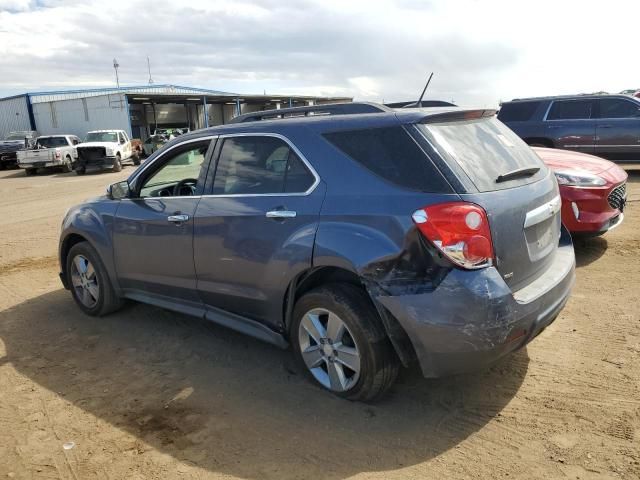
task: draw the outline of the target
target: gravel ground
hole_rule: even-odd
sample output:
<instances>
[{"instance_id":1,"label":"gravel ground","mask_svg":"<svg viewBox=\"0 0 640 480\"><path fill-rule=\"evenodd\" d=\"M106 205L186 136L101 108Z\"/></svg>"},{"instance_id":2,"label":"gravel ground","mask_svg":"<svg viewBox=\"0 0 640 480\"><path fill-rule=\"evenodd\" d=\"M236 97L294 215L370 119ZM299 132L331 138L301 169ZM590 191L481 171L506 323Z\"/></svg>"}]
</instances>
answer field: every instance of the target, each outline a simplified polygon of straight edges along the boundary
<instances>
[{"instance_id":1,"label":"gravel ground","mask_svg":"<svg viewBox=\"0 0 640 480\"><path fill-rule=\"evenodd\" d=\"M571 299L559 318L531 344L486 372L439 380L423 380L416 371L404 371L390 395L375 405L351 403L330 396L307 382L288 353L204 322L136 303L103 320L82 316L57 278L56 248L61 217L69 206L85 198L102 193L105 185L125 177L133 170L128 166L123 172L79 176L57 173L26 177L19 171L0 171L0 467L0 478L121 479L207 478L279 479L296 478L578 478L583 479L640 478L640 168L630 172L629 202L624 225L603 237L576 243L577 283Z\"/></svg>"}]
</instances>

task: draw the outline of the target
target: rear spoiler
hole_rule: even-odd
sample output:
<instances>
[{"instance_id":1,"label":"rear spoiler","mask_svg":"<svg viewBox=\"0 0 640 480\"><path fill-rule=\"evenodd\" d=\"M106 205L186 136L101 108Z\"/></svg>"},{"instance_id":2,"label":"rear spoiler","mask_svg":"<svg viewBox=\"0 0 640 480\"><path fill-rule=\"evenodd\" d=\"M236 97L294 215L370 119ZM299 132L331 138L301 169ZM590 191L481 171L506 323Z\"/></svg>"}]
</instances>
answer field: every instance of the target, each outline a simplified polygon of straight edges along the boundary
<instances>
[{"instance_id":1,"label":"rear spoiler","mask_svg":"<svg viewBox=\"0 0 640 480\"><path fill-rule=\"evenodd\" d=\"M498 111L494 109L476 109L474 110L457 110L434 114L426 116L418 122L423 124L440 123L473 120L494 116Z\"/></svg>"}]
</instances>

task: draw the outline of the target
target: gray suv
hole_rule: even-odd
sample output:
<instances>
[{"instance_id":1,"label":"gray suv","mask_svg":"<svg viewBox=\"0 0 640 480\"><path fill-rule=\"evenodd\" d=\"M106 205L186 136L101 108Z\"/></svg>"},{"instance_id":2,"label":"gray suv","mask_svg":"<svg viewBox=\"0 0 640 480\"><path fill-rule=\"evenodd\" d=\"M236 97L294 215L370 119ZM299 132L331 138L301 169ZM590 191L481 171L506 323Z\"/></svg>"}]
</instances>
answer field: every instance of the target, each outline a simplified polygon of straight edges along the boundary
<instances>
[{"instance_id":1,"label":"gray suv","mask_svg":"<svg viewBox=\"0 0 640 480\"><path fill-rule=\"evenodd\" d=\"M567 301L574 279L574 255L569 233L561 226L558 187L553 175L527 145L495 118L495 111L442 108L395 109L367 103L306 107L254 113L236 118L234 123L185 134L168 143L125 181L110 185L106 196L72 207L63 220L59 249L62 282L84 313L99 316L119 309L127 298L206 319L284 348L290 346L313 382L338 395L355 400L372 400L391 387L401 366L419 365L425 377L437 377L482 368L528 343L555 319Z\"/></svg>"},{"instance_id":2,"label":"gray suv","mask_svg":"<svg viewBox=\"0 0 640 480\"><path fill-rule=\"evenodd\" d=\"M573 150L603 157L615 161L640 161L640 102L637 98L625 95L606 95L585 95L520 99L502 103L498 118L507 125L529 145Z\"/></svg>"}]
</instances>

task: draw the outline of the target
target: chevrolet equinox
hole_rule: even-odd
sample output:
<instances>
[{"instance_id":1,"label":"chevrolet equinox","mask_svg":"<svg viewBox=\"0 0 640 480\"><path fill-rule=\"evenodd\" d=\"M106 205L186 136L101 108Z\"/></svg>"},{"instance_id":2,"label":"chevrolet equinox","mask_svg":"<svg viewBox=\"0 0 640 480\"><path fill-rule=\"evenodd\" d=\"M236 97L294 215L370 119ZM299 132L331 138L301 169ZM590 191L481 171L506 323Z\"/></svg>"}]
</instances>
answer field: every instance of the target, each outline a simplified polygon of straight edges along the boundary
<instances>
[{"instance_id":1,"label":"chevrolet equinox","mask_svg":"<svg viewBox=\"0 0 640 480\"><path fill-rule=\"evenodd\" d=\"M380 396L392 386L400 367L418 364L425 377L437 377L482 368L528 343L556 318L568 299L574 280L575 259L570 236L560 223L561 202L555 176L520 138L495 118L495 111L462 109L454 107L394 109L377 104L353 103L283 109L244 114L229 124L188 133L165 144L127 179L109 186L106 196L70 208L63 221L59 249L62 282L83 312L97 317L118 310L126 298L203 318L284 348L291 346L302 367L319 386L347 399L367 401Z\"/></svg>"}]
</instances>

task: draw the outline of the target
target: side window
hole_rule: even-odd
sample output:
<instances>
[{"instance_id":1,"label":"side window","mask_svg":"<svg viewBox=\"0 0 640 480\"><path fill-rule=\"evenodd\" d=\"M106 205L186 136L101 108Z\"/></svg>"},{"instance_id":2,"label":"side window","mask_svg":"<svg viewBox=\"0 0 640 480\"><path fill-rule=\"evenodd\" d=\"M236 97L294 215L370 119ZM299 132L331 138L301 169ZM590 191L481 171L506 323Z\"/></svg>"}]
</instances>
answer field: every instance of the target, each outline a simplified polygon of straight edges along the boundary
<instances>
[{"instance_id":1,"label":"side window","mask_svg":"<svg viewBox=\"0 0 640 480\"><path fill-rule=\"evenodd\" d=\"M506 103L502 105L498 114L498 119L504 122L522 121L526 121L530 120L541 102L514 102L512 103Z\"/></svg>"},{"instance_id":2,"label":"side window","mask_svg":"<svg viewBox=\"0 0 640 480\"><path fill-rule=\"evenodd\" d=\"M145 180L140 190L139 197L153 197L178 195L182 196L195 194L200 186L200 172L202 168L210 140L201 142L189 143L182 148L178 147L161 158L162 165L149 177ZM178 186L179 182L183 185ZM176 188L180 189L177 193Z\"/></svg>"},{"instance_id":3,"label":"side window","mask_svg":"<svg viewBox=\"0 0 640 480\"><path fill-rule=\"evenodd\" d=\"M287 143L278 138L266 136L244 137L233 137L225 139L221 149L214 180L213 195L247 194L304 193L312 186L315 180L313 175Z\"/></svg>"},{"instance_id":4,"label":"side window","mask_svg":"<svg viewBox=\"0 0 640 480\"><path fill-rule=\"evenodd\" d=\"M583 119L588 119L592 118L592 100L569 100L567 101L554 101L547 116L547 120L560 120Z\"/></svg>"},{"instance_id":5,"label":"side window","mask_svg":"<svg viewBox=\"0 0 640 480\"><path fill-rule=\"evenodd\" d=\"M640 105L627 100L611 98L613 99L600 99L600 107L599 118L607 119L624 118L629 118L638 117L640 114Z\"/></svg>"},{"instance_id":6,"label":"side window","mask_svg":"<svg viewBox=\"0 0 640 480\"><path fill-rule=\"evenodd\" d=\"M323 135L328 141L352 159L378 176L400 187L425 192L449 192L450 188L439 172L434 167L425 153L419 148L411 137L400 127L386 127L373 129L327 133Z\"/></svg>"}]
</instances>

